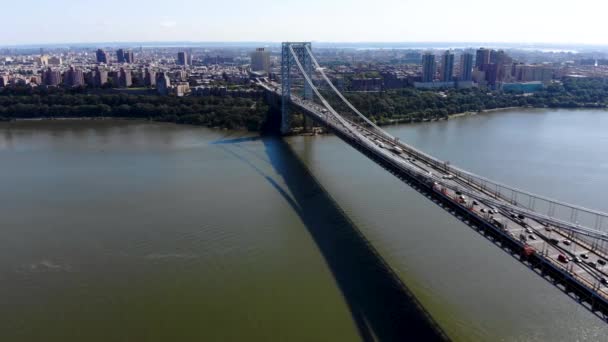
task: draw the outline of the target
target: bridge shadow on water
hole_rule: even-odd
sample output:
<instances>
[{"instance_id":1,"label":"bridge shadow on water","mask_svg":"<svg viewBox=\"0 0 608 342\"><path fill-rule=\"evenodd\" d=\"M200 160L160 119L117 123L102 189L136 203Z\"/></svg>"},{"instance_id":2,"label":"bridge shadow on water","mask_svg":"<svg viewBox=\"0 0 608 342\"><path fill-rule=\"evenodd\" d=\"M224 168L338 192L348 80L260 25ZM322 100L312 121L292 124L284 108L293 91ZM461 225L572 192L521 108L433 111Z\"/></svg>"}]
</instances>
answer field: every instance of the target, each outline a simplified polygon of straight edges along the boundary
<instances>
[{"instance_id":1,"label":"bridge shadow on water","mask_svg":"<svg viewBox=\"0 0 608 342\"><path fill-rule=\"evenodd\" d=\"M235 139L220 141L214 143L253 168L271 184L299 216L322 254L345 299L363 341L426 341L449 340L446 335L416 299L408 288L393 271L352 221L348 217L283 139L275 137L265 137L261 139L265 147L266 157L239 143L253 140ZM251 156L269 163L283 179L286 189L249 160ZM237 153L236 151L246 152L247 156Z\"/></svg>"}]
</instances>

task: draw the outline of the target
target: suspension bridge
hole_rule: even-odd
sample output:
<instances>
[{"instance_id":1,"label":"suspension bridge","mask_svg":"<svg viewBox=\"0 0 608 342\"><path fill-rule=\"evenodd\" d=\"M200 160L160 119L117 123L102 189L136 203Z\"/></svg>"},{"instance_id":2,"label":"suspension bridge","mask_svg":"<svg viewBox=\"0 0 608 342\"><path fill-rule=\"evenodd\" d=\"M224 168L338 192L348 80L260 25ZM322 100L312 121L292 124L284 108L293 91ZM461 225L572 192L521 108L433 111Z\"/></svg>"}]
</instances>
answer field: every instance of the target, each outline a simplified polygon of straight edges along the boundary
<instances>
[{"instance_id":1,"label":"suspension bridge","mask_svg":"<svg viewBox=\"0 0 608 342\"><path fill-rule=\"evenodd\" d=\"M269 94L281 98L281 129L284 134L290 131L290 112L295 109L331 131L351 146L434 201L509 252L541 276L552 282L570 296L604 319L608 316L608 214L532 193L491 180L440 160L425 153L389 134L357 110L335 86L313 54L311 42L287 42L282 44L281 83L271 81L266 78L256 80ZM335 95L348 108L349 112L338 112L321 92L316 84L323 85L323 90ZM299 80L302 91L298 94L292 93L293 84Z\"/></svg>"}]
</instances>

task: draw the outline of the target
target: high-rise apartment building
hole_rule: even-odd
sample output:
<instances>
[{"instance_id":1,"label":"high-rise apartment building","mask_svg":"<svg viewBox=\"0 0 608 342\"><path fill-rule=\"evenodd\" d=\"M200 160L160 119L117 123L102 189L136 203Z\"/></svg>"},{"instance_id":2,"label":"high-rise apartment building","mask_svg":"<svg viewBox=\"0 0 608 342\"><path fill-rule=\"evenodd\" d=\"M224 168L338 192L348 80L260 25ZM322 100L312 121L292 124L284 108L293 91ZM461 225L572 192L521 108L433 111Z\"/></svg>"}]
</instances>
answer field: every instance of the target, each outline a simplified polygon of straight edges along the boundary
<instances>
[{"instance_id":1,"label":"high-rise apartment building","mask_svg":"<svg viewBox=\"0 0 608 342\"><path fill-rule=\"evenodd\" d=\"M492 87L496 86L496 85L498 81L498 65L494 63L489 63L491 64L485 64L482 66L483 70L485 73L485 79L487 83L487 85Z\"/></svg>"},{"instance_id":2,"label":"high-rise apartment building","mask_svg":"<svg viewBox=\"0 0 608 342\"><path fill-rule=\"evenodd\" d=\"M169 92L171 85L170 79L169 78L167 74L163 72L159 72L156 77L156 84L157 92L161 95L167 95Z\"/></svg>"},{"instance_id":3,"label":"high-rise apartment building","mask_svg":"<svg viewBox=\"0 0 608 342\"><path fill-rule=\"evenodd\" d=\"M441 64L441 81L444 82L449 82L453 80L454 58L454 54L449 50L448 50L442 55Z\"/></svg>"},{"instance_id":4,"label":"high-rise apartment building","mask_svg":"<svg viewBox=\"0 0 608 342\"><path fill-rule=\"evenodd\" d=\"M117 62L120 63L125 63L125 51L122 49L118 49L116 52L117 58Z\"/></svg>"},{"instance_id":5,"label":"high-rise apartment building","mask_svg":"<svg viewBox=\"0 0 608 342\"><path fill-rule=\"evenodd\" d=\"M521 82L540 81L546 83L550 82L553 78L555 73L555 69L551 66L542 64L532 65L516 64L518 65L514 65L514 76L516 80Z\"/></svg>"},{"instance_id":6,"label":"high-rise apartment building","mask_svg":"<svg viewBox=\"0 0 608 342\"><path fill-rule=\"evenodd\" d=\"M86 83L91 87L101 87L108 83L108 71L104 70L97 67L95 69L88 73L87 74Z\"/></svg>"},{"instance_id":7,"label":"high-rise apartment building","mask_svg":"<svg viewBox=\"0 0 608 342\"><path fill-rule=\"evenodd\" d=\"M118 83L119 87L124 87L126 88L131 86L132 84L132 75L131 70L120 68L120 71L117 73L118 77Z\"/></svg>"},{"instance_id":8,"label":"high-rise apartment building","mask_svg":"<svg viewBox=\"0 0 608 342\"><path fill-rule=\"evenodd\" d=\"M7 75L0 75L0 87L6 87L9 83L9 76Z\"/></svg>"},{"instance_id":9,"label":"high-rise apartment building","mask_svg":"<svg viewBox=\"0 0 608 342\"><path fill-rule=\"evenodd\" d=\"M49 67L43 74L43 83L48 86L58 86L61 82L61 72L58 70L53 70Z\"/></svg>"},{"instance_id":10,"label":"high-rise apartment building","mask_svg":"<svg viewBox=\"0 0 608 342\"><path fill-rule=\"evenodd\" d=\"M186 66L188 65L188 56L187 52L178 52L177 60L177 64L179 65Z\"/></svg>"},{"instance_id":11,"label":"high-rise apartment building","mask_svg":"<svg viewBox=\"0 0 608 342\"><path fill-rule=\"evenodd\" d=\"M67 87L78 87L83 86L85 85L84 78L84 74L82 70L74 68L75 67L71 66L70 67L64 74L64 79L63 77L64 85Z\"/></svg>"},{"instance_id":12,"label":"high-rise apartment building","mask_svg":"<svg viewBox=\"0 0 608 342\"><path fill-rule=\"evenodd\" d=\"M97 63L109 64L109 58L108 53L101 49L98 49L96 52L96 57Z\"/></svg>"},{"instance_id":13,"label":"high-rise apartment building","mask_svg":"<svg viewBox=\"0 0 608 342\"><path fill-rule=\"evenodd\" d=\"M251 55L251 71L259 71L270 72L270 52L265 50L264 48L257 48Z\"/></svg>"},{"instance_id":14,"label":"high-rise apartment building","mask_svg":"<svg viewBox=\"0 0 608 342\"><path fill-rule=\"evenodd\" d=\"M152 87L156 85L156 74L154 71L147 68L146 67L144 74L144 85L148 87Z\"/></svg>"},{"instance_id":15,"label":"high-rise apartment building","mask_svg":"<svg viewBox=\"0 0 608 342\"><path fill-rule=\"evenodd\" d=\"M476 51L476 55L475 66L478 70L483 70L483 66L490 63L491 54L491 50L483 48L481 48Z\"/></svg>"},{"instance_id":16,"label":"high-rise apartment building","mask_svg":"<svg viewBox=\"0 0 608 342\"><path fill-rule=\"evenodd\" d=\"M125 62L130 64L135 62L134 58L134 54L133 52L129 50L130 51L126 51L124 55L125 61Z\"/></svg>"},{"instance_id":17,"label":"high-rise apartment building","mask_svg":"<svg viewBox=\"0 0 608 342\"><path fill-rule=\"evenodd\" d=\"M422 82L433 82L435 76L436 70L436 64L435 57L432 53L428 52L430 53L425 53L422 57Z\"/></svg>"},{"instance_id":18,"label":"high-rise apartment building","mask_svg":"<svg viewBox=\"0 0 608 342\"><path fill-rule=\"evenodd\" d=\"M133 52L129 50L127 51L121 49L116 50L117 58L118 63L134 63L134 56Z\"/></svg>"},{"instance_id":19,"label":"high-rise apartment building","mask_svg":"<svg viewBox=\"0 0 608 342\"><path fill-rule=\"evenodd\" d=\"M472 80L473 58L473 54L468 52L466 52L461 55L460 60L460 78L458 78L462 81L470 81Z\"/></svg>"}]
</instances>

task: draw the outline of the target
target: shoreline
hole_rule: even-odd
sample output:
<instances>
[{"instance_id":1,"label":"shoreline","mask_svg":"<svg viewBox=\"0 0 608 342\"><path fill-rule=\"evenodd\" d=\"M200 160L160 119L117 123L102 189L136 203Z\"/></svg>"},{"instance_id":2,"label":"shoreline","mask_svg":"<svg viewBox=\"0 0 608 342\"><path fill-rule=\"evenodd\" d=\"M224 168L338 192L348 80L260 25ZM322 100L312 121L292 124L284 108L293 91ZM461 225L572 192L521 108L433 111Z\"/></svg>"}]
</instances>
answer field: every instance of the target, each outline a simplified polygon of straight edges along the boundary
<instances>
[{"instance_id":1,"label":"shoreline","mask_svg":"<svg viewBox=\"0 0 608 342\"><path fill-rule=\"evenodd\" d=\"M11 118L8 120L0 121L0 123L23 122L56 121L109 121L113 120L120 121L137 121L162 122L177 124L181 124L174 122L158 121L148 118L110 117L105 116L101 117L88 116L86 117L43 117L21 118ZM450 114L445 118L433 118L420 121L406 120L395 120L396 122L376 124L381 127L399 125L408 125L433 122L450 120L454 119L482 114L513 110L518 109L533 109L537 107L525 106L513 106L509 107L486 109L479 111L472 111ZM325 131L321 130L316 132L300 132L290 134L295 136L320 135L329 134ZM217 127L213 127L203 126L210 129L219 130L228 130L227 128ZM586 107L571 108L565 108L561 107L551 109L565 109L569 110L582 109ZM243 128L232 130L236 131L247 130Z\"/></svg>"},{"instance_id":2,"label":"shoreline","mask_svg":"<svg viewBox=\"0 0 608 342\"><path fill-rule=\"evenodd\" d=\"M94 121L117 120L132 120L134 119L123 117L37 117L33 118L14 118L5 122L18 121Z\"/></svg>"},{"instance_id":3,"label":"shoreline","mask_svg":"<svg viewBox=\"0 0 608 342\"><path fill-rule=\"evenodd\" d=\"M505 110L522 109L528 108L532 108L534 107L518 106L514 106L510 107L505 107L501 108L487 109L480 111L473 111L458 113L448 115L448 119L458 118L461 117L472 116L487 113L497 112Z\"/></svg>"}]
</instances>

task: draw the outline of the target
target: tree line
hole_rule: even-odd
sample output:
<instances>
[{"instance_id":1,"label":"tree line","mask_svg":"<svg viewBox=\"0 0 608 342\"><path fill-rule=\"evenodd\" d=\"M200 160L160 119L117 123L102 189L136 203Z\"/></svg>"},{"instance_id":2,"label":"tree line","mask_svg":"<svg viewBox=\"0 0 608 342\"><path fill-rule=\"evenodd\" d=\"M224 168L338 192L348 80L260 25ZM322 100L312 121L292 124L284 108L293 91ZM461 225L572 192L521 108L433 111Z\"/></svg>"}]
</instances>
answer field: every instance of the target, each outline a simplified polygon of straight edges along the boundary
<instances>
[{"instance_id":1,"label":"tree line","mask_svg":"<svg viewBox=\"0 0 608 342\"><path fill-rule=\"evenodd\" d=\"M87 94L85 89L21 88L4 88L0 93L0 120L9 120L18 118L101 117L139 118L160 121L191 124L232 129L246 129L256 131L272 126L277 116L261 98L256 99L224 97L178 97L147 95L113 94ZM374 93L349 93L345 94L355 107L379 124L420 121L446 118L452 114L510 107L589 108L606 108L608 104L608 84L605 79L583 78L569 78L560 83L555 83L532 95L515 92L489 91L476 88L460 89L426 90L410 88ZM326 96L338 111L349 112L348 108L334 95L327 92ZM293 113L295 124L299 122L297 113Z\"/></svg>"},{"instance_id":2,"label":"tree line","mask_svg":"<svg viewBox=\"0 0 608 342\"><path fill-rule=\"evenodd\" d=\"M0 119L7 120L22 118L40 118L113 117L146 119L159 121L200 125L233 129L259 130L265 122L268 107L261 98L257 99L225 97L176 97L149 95L107 94L95 95L76 91L67 91L33 92L28 89L7 89L0 91Z\"/></svg>"},{"instance_id":3,"label":"tree line","mask_svg":"<svg viewBox=\"0 0 608 342\"><path fill-rule=\"evenodd\" d=\"M524 94L520 92L489 91L477 88L457 89L426 90L411 88L407 88L376 93L346 93L345 96L363 113L378 124L385 124L401 122L415 122L419 121L446 118L450 115L467 112L476 112L493 109L513 107L564 108L605 108L608 104L608 85L605 79L582 78L578 79L567 79L560 83L551 84L541 91L534 94ZM339 111L349 112L348 108L334 95L327 91L326 95Z\"/></svg>"}]
</instances>

